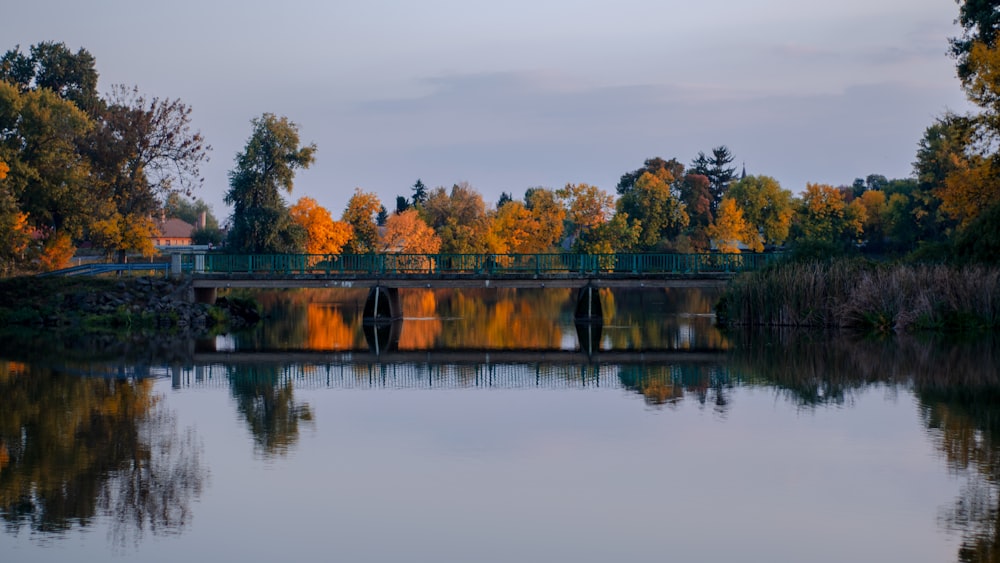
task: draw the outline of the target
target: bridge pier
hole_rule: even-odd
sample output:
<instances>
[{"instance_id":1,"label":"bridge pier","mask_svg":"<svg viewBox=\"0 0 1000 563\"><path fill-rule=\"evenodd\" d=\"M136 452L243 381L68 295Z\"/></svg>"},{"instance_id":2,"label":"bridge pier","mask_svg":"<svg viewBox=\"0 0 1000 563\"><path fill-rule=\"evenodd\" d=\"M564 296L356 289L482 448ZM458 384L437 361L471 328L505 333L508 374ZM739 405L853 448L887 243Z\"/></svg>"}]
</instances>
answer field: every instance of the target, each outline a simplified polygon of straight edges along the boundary
<instances>
[{"instance_id":1,"label":"bridge pier","mask_svg":"<svg viewBox=\"0 0 1000 563\"><path fill-rule=\"evenodd\" d=\"M577 297L577 303L575 313L575 317L578 322L603 322L603 311L599 293L599 289L590 284L581 288Z\"/></svg>"},{"instance_id":2,"label":"bridge pier","mask_svg":"<svg viewBox=\"0 0 1000 563\"><path fill-rule=\"evenodd\" d=\"M212 305L216 302L218 290L214 287L194 287L193 292L194 302L208 304Z\"/></svg>"},{"instance_id":3,"label":"bridge pier","mask_svg":"<svg viewBox=\"0 0 1000 563\"><path fill-rule=\"evenodd\" d=\"M390 322L386 321L363 323L363 332L370 351L378 356L384 353L397 351L400 336L402 328L402 320L395 320Z\"/></svg>"},{"instance_id":4,"label":"bridge pier","mask_svg":"<svg viewBox=\"0 0 1000 563\"><path fill-rule=\"evenodd\" d=\"M370 289L370 290L364 306L362 318L365 323L377 322L395 320L402 318L401 302L399 297L398 288L391 288L380 286L376 286Z\"/></svg>"}]
</instances>

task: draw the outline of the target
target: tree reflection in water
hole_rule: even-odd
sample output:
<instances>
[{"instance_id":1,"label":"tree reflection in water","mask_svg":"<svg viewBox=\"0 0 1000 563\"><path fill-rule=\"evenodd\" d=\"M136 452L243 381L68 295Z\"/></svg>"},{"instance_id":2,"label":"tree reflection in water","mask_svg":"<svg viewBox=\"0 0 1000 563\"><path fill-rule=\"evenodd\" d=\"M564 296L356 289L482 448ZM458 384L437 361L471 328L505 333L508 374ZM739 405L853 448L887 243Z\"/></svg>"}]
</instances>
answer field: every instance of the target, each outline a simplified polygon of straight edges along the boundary
<instances>
[{"instance_id":1,"label":"tree reflection in water","mask_svg":"<svg viewBox=\"0 0 1000 563\"><path fill-rule=\"evenodd\" d=\"M117 546L139 541L147 530L156 535L180 532L190 521L192 500L199 498L209 474L201 461L201 445L193 429L179 431L173 415L160 406L151 380L88 378L10 362L0 362L0 514L8 532L17 534L25 525L34 531L61 532L90 525L97 516L109 516L113 523L109 534Z\"/></svg>"},{"instance_id":2,"label":"tree reflection in water","mask_svg":"<svg viewBox=\"0 0 1000 563\"><path fill-rule=\"evenodd\" d=\"M229 368L230 390L237 403L237 409L244 416L254 440L256 453L268 457L286 455L298 440L299 432L299 422L312 423L313 417L308 404L295 402L292 381L282 378L279 366L233 366Z\"/></svg>"},{"instance_id":3,"label":"tree reflection in water","mask_svg":"<svg viewBox=\"0 0 1000 563\"><path fill-rule=\"evenodd\" d=\"M953 506L941 510L941 526L962 536L958 557L963 562L1000 561L1000 341L995 336L956 342L938 342L900 336L889 342L829 337L824 335L744 333L742 342L732 354L730 368L744 384L760 384L774 387L801 406L809 408L817 405L850 403L857 392L870 386L887 385L912 389L919 402L921 414L932 442L952 471L967 479Z\"/></svg>"}]
</instances>

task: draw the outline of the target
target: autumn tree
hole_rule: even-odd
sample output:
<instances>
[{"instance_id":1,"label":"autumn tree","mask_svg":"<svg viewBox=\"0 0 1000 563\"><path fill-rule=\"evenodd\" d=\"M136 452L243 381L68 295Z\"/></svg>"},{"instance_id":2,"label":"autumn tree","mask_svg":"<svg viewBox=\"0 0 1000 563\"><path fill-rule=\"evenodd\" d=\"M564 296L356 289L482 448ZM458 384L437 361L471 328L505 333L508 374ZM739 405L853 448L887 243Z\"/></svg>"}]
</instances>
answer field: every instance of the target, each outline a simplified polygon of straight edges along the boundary
<instances>
[{"instance_id":1,"label":"autumn tree","mask_svg":"<svg viewBox=\"0 0 1000 563\"><path fill-rule=\"evenodd\" d=\"M989 48L996 47L997 32L1000 28L1000 11L995 0L957 0L959 7L959 16L956 22L960 24L963 30L962 37L951 38L951 55L957 59L957 67L959 78L964 82L970 81L977 71L974 64L970 62L970 55L975 45L980 44Z\"/></svg>"},{"instance_id":2,"label":"autumn tree","mask_svg":"<svg viewBox=\"0 0 1000 563\"><path fill-rule=\"evenodd\" d=\"M309 197L302 197L289 210L292 221L298 225L305 231L306 238L304 251L309 254L339 254L343 248L352 237L353 229L348 223L341 221L334 221L328 210Z\"/></svg>"},{"instance_id":3,"label":"autumn tree","mask_svg":"<svg viewBox=\"0 0 1000 563\"><path fill-rule=\"evenodd\" d=\"M441 240L430 226L426 224L415 209L409 209L398 214L394 214L387 219L385 227L379 238L379 251L385 253L420 254L434 254L440 251L441 245Z\"/></svg>"},{"instance_id":4,"label":"autumn tree","mask_svg":"<svg viewBox=\"0 0 1000 563\"><path fill-rule=\"evenodd\" d=\"M526 190L524 200L525 206L529 211L536 226L535 234L532 236L533 242L526 247L526 251L535 252L546 252L556 247L562 239L564 230L564 223L567 213L566 209L561 203L556 191L545 188L537 187Z\"/></svg>"},{"instance_id":5,"label":"autumn tree","mask_svg":"<svg viewBox=\"0 0 1000 563\"><path fill-rule=\"evenodd\" d=\"M843 191L828 185L809 183L803 195L797 217L798 242L817 243L834 247L845 248L854 243L859 241L862 234L865 217L865 211L859 202L846 203Z\"/></svg>"},{"instance_id":6,"label":"autumn tree","mask_svg":"<svg viewBox=\"0 0 1000 563\"><path fill-rule=\"evenodd\" d=\"M673 179L668 175L657 175L647 172L636 181L634 188L625 194L617 201L618 212L626 214L631 223L640 223L642 231L638 243L638 248L642 250L650 250L664 247L688 225L689 219L683 205L674 194L670 185Z\"/></svg>"},{"instance_id":7,"label":"autumn tree","mask_svg":"<svg viewBox=\"0 0 1000 563\"><path fill-rule=\"evenodd\" d=\"M0 160L0 273L5 275L10 273L18 261L23 260L23 254L30 241L30 233L27 223L27 215L20 211L16 201L7 189L5 181L9 168L4 162Z\"/></svg>"},{"instance_id":8,"label":"autumn tree","mask_svg":"<svg viewBox=\"0 0 1000 563\"><path fill-rule=\"evenodd\" d=\"M566 218L569 228L569 238L571 243L584 236L589 231L610 220L614 212L614 197L598 187L582 183L580 184L569 184L555 193L566 208Z\"/></svg>"},{"instance_id":9,"label":"autumn tree","mask_svg":"<svg viewBox=\"0 0 1000 563\"><path fill-rule=\"evenodd\" d=\"M314 160L315 144L299 147L298 126L286 118L267 113L252 120L252 134L243 151L237 154L235 167L229 174L230 188L225 197L225 202L233 207L228 248L234 252L261 253L297 252L304 246L305 232L292 221L281 191L291 193L296 169L308 167Z\"/></svg>"},{"instance_id":10,"label":"autumn tree","mask_svg":"<svg viewBox=\"0 0 1000 563\"><path fill-rule=\"evenodd\" d=\"M694 248L700 250L707 250L709 246L709 237L706 229L715 221L711 206L712 196L708 177L701 174L690 173L684 176L678 187L678 196L690 218L687 231Z\"/></svg>"},{"instance_id":11,"label":"autumn tree","mask_svg":"<svg viewBox=\"0 0 1000 563\"><path fill-rule=\"evenodd\" d=\"M430 192L420 211L422 217L435 231L441 239L442 243L441 251L445 253L462 254L489 253L495 250L490 238L491 232L490 221L482 195L466 183L454 184L450 192L443 187L438 187Z\"/></svg>"},{"instance_id":12,"label":"autumn tree","mask_svg":"<svg viewBox=\"0 0 1000 563\"><path fill-rule=\"evenodd\" d=\"M94 242L110 252L117 252L122 259L130 252L152 254L151 238L156 234L156 226L151 220L171 194L191 195L201 184L200 165L207 160L208 147L200 133L191 130L191 109L179 100L153 98L147 100L137 88L115 87L108 101L96 114L95 126L87 140L87 154L92 164L91 190L99 205L95 206L95 222L91 232Z\"/></svg>"},{"instance_id":13,"label":"autumn tree","mask_svg":"<svg viewBox=\"0 0 1000 563\"><path fill-rule=\"evenodd\" d=\"M729 197L723 199L719 206L716 219L707 229L708 236L713 240L719 252L728 253L741 253L739 243L745 243L752 251L759 252L764 249L759 234L750 223L745 220L743 211L734 199Z\"/></svg>"},{"instance_id":14,"label":"autumn tree","mask_svg":"<svg viewBox=\"0 0 1000 563\"><path fill-rule=\"evenodd\" d=\"M350 226L353 234L351 238L344 247L344 254L365 254L377 252L378 244L378 225L376 221L378 214L383 207L379 199L374 193L362 191L360 188L356 188L343 213L341 220Z\"/></svg>"},{"instance_id":15,"label":"autumn tree","mask_svg":"<svg viewBox=\"0 0 1000 563\"><path fill-rule=\"evenodd\" d=\"M684 172L684 165L675 159L665 160L659 157L654 157L644 161L643 167L631 172L624 174L616 187L617 193L621 196L623 196L633 189L636 183L644 174L649 173L662 179L667 183L671 183L683 176Z\"/></svg>"},{"instance_id":16,"label":"autumn tree","mask_svg":"<svg viewBox=\"0 0 1000 563\"><path fill-rule=\"evenodd\" d=\"M743 239L748 246L755 249L762 249L764 245L782 245L788 237L794 211L793 198L791 191L782 189L778 181L771 177L750 175L732 183L728 190L728 196L741 211L748 226L748 239Z\"/></svg>"}]
</instances>

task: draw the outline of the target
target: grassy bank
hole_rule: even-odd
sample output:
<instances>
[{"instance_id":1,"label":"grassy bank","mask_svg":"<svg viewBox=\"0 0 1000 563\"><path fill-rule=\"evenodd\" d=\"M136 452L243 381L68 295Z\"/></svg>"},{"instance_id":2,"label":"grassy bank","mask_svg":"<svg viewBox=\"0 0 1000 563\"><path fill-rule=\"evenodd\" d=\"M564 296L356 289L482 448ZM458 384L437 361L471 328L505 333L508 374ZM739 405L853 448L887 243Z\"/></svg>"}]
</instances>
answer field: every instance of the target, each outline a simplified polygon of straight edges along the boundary
<instances>
[{"instance_id":1,"label":"grassy bank","mask_svg":"<svg viewBox=\"0 0 1000 563\"><path fill-rule=\"evenodd\" d=\"M189 298L190 286L186 281L157 278L96 278L92 277L58 278L21 277L0 280L0 327L69 328L86 331L117 330L178 330L199 333L215 328L222 329L243 327L256 321L256 305L243 300L227 300L215 305L192 303Z\"/></svg>"},{"instance_id":2,"label":"grassy bank","mask_svg":"<svg viewBox=\"0 0 1000 563\"><path fill-rule=\"evenodd\" d=\"M933 331L951 332L993 330L1000 328L1000 268L980 266L956 267L941 265L886 264L854 259L828 261L778 263L760 271L741 275L730 284L718 306L719 320L725 324L752 326L838 327L882 332Z\"/></svg>"}]
</instances>

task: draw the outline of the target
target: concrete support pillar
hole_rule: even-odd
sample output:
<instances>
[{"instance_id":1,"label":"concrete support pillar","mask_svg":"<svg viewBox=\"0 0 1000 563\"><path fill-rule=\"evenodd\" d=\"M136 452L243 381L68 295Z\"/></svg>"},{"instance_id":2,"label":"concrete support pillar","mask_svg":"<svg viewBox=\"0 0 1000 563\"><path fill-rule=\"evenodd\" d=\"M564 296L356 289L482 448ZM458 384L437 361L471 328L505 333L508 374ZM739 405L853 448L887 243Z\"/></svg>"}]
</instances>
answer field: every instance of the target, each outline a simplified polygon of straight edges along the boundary
<instances>
[{"instance_id":1,"label":"concrete support pillar","mask_svg":"<svg viewBox=\"0 0 1000 563\"><path fill-rule=\"evenodd\" d=\"M363 330L365 338L371 352L378 356L383 353L397 350L402 328L402 320L394 320L396 321L375 322L363 323Z\"/></svg>"},{"instance_id":2,"label":"concrete support pillar","mask_svg":"<svg viewBox=\"0 0 1000 563\"><path fill-rule=\"evenodd\" d=\"M171 254L170 275L171 278L180 278L182 274L182 257L179 253Z\"/></svg>"},{"instance_id":3,"label":"concrete support pillar","mask_svg":"<svg viewBox=\"0 0 1000 563\"><path fill-rule=\"evenodd\" d=\"M602 322L603 318L603 312L598 288L589 285L580 289L578 296L575 317L578 322Z\"/></svg>"},{"instance_id":4,"label":"concrete support pillar","mask_svg":"<svg viewBox=\"0 0 1000 563\"><path fill-rule=\"evenodd\" d=\"M398 288L391 288L380 286L376 286L370 290L363 312L363 322L370 322L402 319L401 304L398 291Z\"/></svg>"},{"instance_id":5,"label":"concrete support pillar","mask_svg":"<svg viewBox=\"0 0 1000 563\"><path fill-rule=\"evenodd\" d=\"M197 287L193 288L194 294L194 300L196 303L215 304L217 297L217 288L211 287Z\"/></svg>"}]
</instances>

